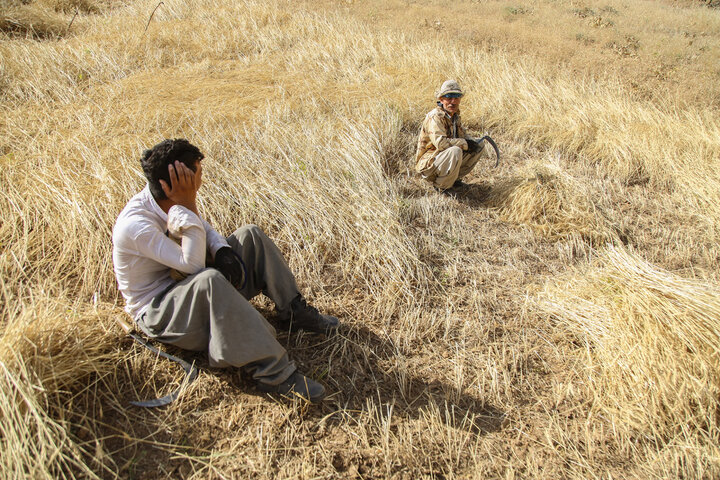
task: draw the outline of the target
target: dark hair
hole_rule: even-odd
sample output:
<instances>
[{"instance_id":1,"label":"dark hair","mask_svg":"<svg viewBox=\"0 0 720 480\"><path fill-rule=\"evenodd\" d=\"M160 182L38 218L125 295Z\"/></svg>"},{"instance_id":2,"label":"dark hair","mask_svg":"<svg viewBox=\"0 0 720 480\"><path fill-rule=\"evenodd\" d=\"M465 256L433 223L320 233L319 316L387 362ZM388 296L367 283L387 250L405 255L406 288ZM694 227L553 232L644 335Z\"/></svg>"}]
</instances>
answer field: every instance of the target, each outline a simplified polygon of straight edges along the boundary
<instances>
[{"instance_id":1,"label":"dark hair","mask_svg":"<svg viewBox=\"0 0 720 480\"><path fill-rule=\"evenodd\" d=\"M166 139L148 150L144 151L140 161L145 176L148 182L150 190L156 200L162 200L167 198L158 180L162 179L169 185L171 184L169 175L168 166L176 161L180 161L193 171L197 171L195 165L197 160L202 160L204 156L197 147L193 145L186 139Z\"/></svg>"}]
</instances>

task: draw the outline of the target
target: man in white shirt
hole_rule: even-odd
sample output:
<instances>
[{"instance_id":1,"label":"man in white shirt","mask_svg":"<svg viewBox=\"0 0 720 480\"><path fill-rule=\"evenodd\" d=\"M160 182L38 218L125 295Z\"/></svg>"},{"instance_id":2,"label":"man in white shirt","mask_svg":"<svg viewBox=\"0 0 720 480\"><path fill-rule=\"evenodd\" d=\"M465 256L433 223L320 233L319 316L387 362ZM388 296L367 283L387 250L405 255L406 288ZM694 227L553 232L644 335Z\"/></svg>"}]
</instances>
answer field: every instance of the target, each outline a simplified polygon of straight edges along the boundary
<instances>
[{"instance_id":1,"label":"man in white shirt","mask_svg":"<svg viewBox=\"0 0 720 480\"><path fill-rule=\"evenodd\" d=\"M281 327L326 333L338 326L338 318L321 314L307 303L299 292L295 279L277 246L257 226L251 225L240 228L226 239L199 215L195 198L202 182L202 152L183 138L163 141L144 153L141 162L148 186L130 200L117 219L113 231L113 260L117 282L126 302L126 310L145 334L159 341L190 350L207 351L210 367L241 366L251 373L261 391L301 397L313 402L321 400L325 393L323 386L299 372L275 337L275 330L247 300L262 292L275 302Z\"/></svg>"}]
</instances>

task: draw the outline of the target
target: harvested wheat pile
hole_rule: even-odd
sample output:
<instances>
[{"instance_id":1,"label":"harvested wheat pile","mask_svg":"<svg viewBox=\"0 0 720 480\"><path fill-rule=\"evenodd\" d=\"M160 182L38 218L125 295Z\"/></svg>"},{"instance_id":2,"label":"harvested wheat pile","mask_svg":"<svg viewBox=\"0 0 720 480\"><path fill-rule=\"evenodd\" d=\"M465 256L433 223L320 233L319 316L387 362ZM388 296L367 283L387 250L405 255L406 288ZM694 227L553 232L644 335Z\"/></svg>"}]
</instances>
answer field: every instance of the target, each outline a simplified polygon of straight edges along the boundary
<instances>
[{"instance_id":1,"label":"harvested wheat pile","mask_svg":"<svg viewBox=\"0 0 720 480\"><path fill-rule=\"evenodd\" d=\"M0 468L6 478L57 478L63 472L75 470L81 472L90 478L97 478L82 459L80 448L71 438L65 428L53 419L42 396L37 394L44 388L23 365L12 370L0 361L0 389L7 394L0 395L0 430L4 433L0 439L0 447L3 452Z\"/></svg>"},{"instance_id":2,"label":"harvested wheat pile","mask_svg":"<svg viewBox=\"0 0 720 480\"><path fill-rule=\"evenodd\" d=\"M615 230L595 203L585 188L568 174L552 164L548 163L531 167L494 187L488 199L488 204L498 210L503 220L519 224L529 225L550 239L573 238L595 245L616 242L618 238Z\"/></svg>"},{"instance_id":3,"label":"harvested wheat pile","mask_svg":"<svg viewBox=\"0 0 720 480\"><path fill-rule=\"evenodd\" d=\"M45 5L35 3L27 5L0 5L3 7L0 16L0 31L12 35L21 36L25 36L33 38L47 38L58 37L66 32L68 24L64 19L63 15Z\"/></svg>"},{"instance_id":4,"label":"harvested wheat pile","mask_svg":"<svg viewBox=\"0 0 720 480\"><path fill-rule=\"evenodd\" d=\"M703 463L718 455L720 436L719 410L720 406L720 291L718 285L684 279L650 265L638 256L618 248L611 247L599 257L596 265L569 280L550 284L540 296L539 304L543 310L551 314L568 333L577 339L585 354L586 368L582 373L595 408L610 416L612 425L625 448L637 448L643 445L660 446L658 458L667 457L678 466L687 465L701 476Z\"/></svg>"},{"instance_id":5,"label":"harvested wheat pile","mask_svg":"<svg viewBox=\"0 0 720 480\"><path fill-rule=\"evenodd\" d=\"M120 353L112 346L117 340L117 334L110 333L99 320L100 312L86 312L81 304L71 305L37 291L19 304L13 316L5 325L0 340L0 449L0 468L5 478L67 478L72 473L89 478L96 478L98 465L87 465L87 458L98 445L80 445L77 436L69 433L78 429L71 427L73 423L97 428L96 421L87 416L88 411L83 399L89 397L94 402L102 402L102 397L87 389L91 386L96 387L100 378L105 386L112 384L111 377L121 359Z\"/></svg>"}]
</instances>

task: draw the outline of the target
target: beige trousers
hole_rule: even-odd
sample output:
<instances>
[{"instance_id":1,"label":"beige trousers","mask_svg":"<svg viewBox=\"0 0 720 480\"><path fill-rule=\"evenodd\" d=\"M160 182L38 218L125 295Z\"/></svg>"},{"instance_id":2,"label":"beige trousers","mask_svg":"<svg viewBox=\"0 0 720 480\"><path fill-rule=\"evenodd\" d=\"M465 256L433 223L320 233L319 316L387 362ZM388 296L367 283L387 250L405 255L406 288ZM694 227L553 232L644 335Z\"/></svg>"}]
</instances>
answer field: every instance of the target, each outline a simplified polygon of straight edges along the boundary
<instances>
[{"instance_id":1,"label":"beige trousers","mask_svg":"<svg viewBox=\"0 0 720 480\"><path fill-rule=\"evenodd\" d=\"M159 341L192 351L207 351L210 367L244 367L258 380L275 385L286 379L297 369L275 337L275 330L247 300L261 292L270 298L279 310L289 308L291 300L300 294L295 279L277 246L257 226L249 225L239 229L227 239L229 244L243 260L247 269L247 281L243 290L236 290L219 271L209 267L177 283L164 293L156 297L138 320L138 325L145 334Z\"/></svg>"},{"instance_id":2,"label":"beige trousers","mask_svg":"<svg viewBox=\"0 0 720 480\"><path fill-rule=\"evenodd\" d=\"M438 153L430 167L422 172L423 178L432 183L436 187L442 190L450 188L456 180L461 179L471 171L477 163L484 149L479 150L473 154L467 154L459 146L452 146Z\"/></svg>"}]
</instances>

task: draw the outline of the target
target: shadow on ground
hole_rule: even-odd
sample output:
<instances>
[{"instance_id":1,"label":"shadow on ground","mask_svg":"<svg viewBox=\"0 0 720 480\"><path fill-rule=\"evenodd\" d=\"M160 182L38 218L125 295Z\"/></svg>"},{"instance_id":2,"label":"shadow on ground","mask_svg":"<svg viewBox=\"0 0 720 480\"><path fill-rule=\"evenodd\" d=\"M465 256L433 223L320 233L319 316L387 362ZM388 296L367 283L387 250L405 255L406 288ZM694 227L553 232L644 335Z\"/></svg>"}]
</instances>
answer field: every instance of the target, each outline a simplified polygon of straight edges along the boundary
<instances>
[{"instance_id":1,"label":"shadow on ground","mask_svg":"<svg viewBox=\"0 0 720 480\"><path fill-rule=\"evenodd\" d=\"M306 348L306 342L316 341L321 336L304 334L299 348L289 348L290 355L301 364L310 368L305 371L312 372L316 363L329 364L330 368L323 380L328 390L328 398L311 413L320 417L329 417L333 410L344 416L350 411L365 411L369 401L377 405L392 405L394 415L409 419L417 419L435 407L440 411L446 426L457 428L466 423L468 418L472 420L471 431L477 435L496 431L501 428L506 416L504 412L493 406L479 396L458 390L455 386L435 378L430 379L413 373L411 368L397 365L398 350L389 338L383 338L366 326L350 326L344 325L337 333L316 344L313 352ZM407 351L400 355L408 361ZM285 341L286 334L281 334L280 341Z\"/></svg>"}]
</instances>

